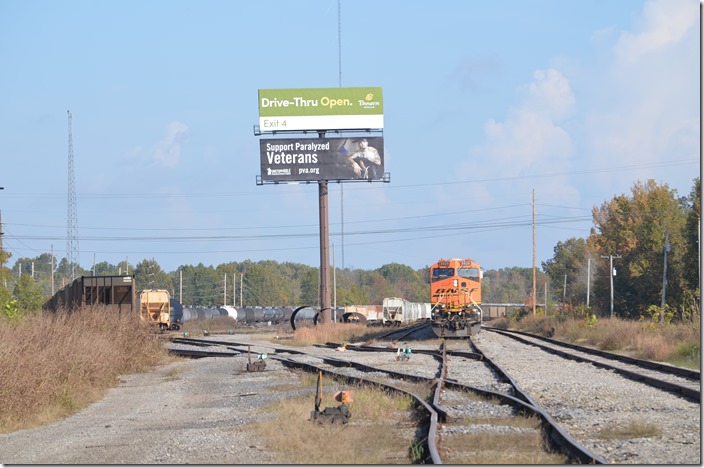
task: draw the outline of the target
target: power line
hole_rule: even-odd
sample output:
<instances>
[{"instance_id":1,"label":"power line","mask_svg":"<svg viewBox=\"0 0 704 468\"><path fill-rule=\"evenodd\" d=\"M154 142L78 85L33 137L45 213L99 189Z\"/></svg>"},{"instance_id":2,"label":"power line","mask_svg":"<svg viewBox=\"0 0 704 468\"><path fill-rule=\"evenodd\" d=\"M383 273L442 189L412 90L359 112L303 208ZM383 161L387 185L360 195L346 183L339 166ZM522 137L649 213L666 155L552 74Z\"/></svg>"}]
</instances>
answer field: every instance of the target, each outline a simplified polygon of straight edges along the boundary
<instances>
[{"instance_id":1,"label":"power line","mask_svg":"<svg viewBox=\"0 0 704 468\"><path fill-rule=\"evenodd\" d=\"M491 178L426 183L420 184L383 184L383 186L367 186L365 183L363 188L354 184L349 185L349 190L390 190L431 186L444 186L461 184L504 181L537 178L562 176L624 171L636 169L662 167L700 163L699 159L694 158L647 164L620 166L561 172L529 174L520 176L495 177ZM78 199L120 199L201 198L209 197L218 198L236 196L254 196L258 198L269 195L276 196L273 192L242 191L238 192L209 192L168 194L130 193L108 194L93 193L77 194ZM3 196L8 199L23 198L47 198L52 199L57 198L57 194L12 193Z\"/></svg>"}]
</instances>

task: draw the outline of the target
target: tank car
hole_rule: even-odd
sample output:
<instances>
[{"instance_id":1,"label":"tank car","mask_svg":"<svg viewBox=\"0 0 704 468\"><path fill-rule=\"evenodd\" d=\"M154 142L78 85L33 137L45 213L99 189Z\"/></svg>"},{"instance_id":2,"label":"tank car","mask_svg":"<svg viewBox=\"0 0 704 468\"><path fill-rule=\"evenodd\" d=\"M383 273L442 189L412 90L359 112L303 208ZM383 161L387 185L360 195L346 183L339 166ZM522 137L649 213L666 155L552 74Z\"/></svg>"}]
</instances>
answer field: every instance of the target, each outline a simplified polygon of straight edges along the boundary
<instances>
[{"instance_id":1,"label":"tank car","mask_svg":"<svg viewBox=\"0 0 704 468\"><path fill-rule=\"evenodd\" d=\"M482 271L480 265L470 259L453 258L448 260L441 259L430 267L430 294L433 307L431 312L432 328L437 337L468 337L478 334L481 328L482 314L481 305L481 287Z\"/></svg>"}]
</instances>

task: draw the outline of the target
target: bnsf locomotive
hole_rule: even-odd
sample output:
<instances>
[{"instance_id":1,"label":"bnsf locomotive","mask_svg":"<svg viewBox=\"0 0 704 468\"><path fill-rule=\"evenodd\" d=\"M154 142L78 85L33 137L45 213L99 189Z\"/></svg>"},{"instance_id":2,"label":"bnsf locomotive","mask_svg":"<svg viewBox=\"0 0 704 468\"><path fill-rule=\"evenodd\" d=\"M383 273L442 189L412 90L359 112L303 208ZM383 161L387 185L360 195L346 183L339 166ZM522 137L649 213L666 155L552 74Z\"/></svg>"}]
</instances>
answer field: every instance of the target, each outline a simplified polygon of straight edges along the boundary
<instances>
[{"instance_id":1,"label":"bnsf locomotive","mask_svg":"<svg viewBox=\"0 0 704 468\"><path fill-rule=\"evenodd\" d=\"M482 314L481 305L481 287L482 271L480 266L475 262L469 259L453 259L447 260L441 259L430 267L430 283L432 310L431 315L433 332L439 337L467 337L478 334L481 328Z\"/></svg>"}]
</instances>

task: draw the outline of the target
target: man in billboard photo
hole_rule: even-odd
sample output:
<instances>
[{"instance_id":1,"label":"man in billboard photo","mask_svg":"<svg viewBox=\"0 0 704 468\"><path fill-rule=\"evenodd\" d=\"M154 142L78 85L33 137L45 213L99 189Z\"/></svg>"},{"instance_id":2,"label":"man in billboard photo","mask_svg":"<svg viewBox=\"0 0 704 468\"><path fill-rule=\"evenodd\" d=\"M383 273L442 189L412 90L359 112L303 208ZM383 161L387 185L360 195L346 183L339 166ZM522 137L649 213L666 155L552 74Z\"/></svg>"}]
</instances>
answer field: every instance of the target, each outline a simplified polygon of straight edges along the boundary
<instances>
[{"instance_id":1,"label":"man in billboard photo","mask_svg":"<svg viewBox=\"0 0 704 468\"><path fill-rule=\"evenodd\" d=\"M381 169L381 157L378 152L374 147L368 146L368 142L366 138L363 138L358 141L359 151L353 153L348 159L352 165L355 174L358 178L369 179L379 179L381 175L379 173Z\"/></svg>"}]
</instances>

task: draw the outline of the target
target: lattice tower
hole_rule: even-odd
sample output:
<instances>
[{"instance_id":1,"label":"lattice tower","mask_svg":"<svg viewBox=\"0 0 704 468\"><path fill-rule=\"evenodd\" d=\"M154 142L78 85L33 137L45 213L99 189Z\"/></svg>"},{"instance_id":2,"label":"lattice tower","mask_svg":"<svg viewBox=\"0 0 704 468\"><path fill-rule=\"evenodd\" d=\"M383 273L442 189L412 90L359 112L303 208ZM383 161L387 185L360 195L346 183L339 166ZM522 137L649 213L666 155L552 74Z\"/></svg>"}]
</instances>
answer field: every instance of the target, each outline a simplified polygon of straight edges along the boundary
<instances>
[{"instance_id":1,"label":"lattice tower","mask_svg":"<svg viewBox=\"0 0 704 468\"><path fill-rule=\"evenodd\" d=\"M75 185L74 166L74 160L72 134L72 115L70 111L67 111L68 115L68 187L67 210L67 259L71 272L71 282L76 278L76 266L79 261L79 247L77 221L76 189Z\"/></svg>"}]
</instances>

